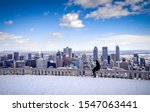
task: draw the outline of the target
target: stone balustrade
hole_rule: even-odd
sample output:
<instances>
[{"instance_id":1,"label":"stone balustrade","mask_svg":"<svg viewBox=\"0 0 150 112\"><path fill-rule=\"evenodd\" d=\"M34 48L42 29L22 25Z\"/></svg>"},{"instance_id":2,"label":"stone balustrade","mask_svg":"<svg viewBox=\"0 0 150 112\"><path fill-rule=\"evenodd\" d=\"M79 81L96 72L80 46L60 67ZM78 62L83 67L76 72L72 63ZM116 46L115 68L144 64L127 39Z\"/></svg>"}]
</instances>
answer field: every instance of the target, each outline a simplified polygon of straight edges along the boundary
<instances>
[{"instance_id":1,"label":"stone balustrade","mask_svg":"<svg viewBox=\"0 0 150 112\"><path fill-rule=\"evenodd\" d=\"M92 70L90 69L61 69L47 68L43 69L31 68L0 68L0 75L24 75L28 74L33 75L48 75L65 76L91 76L92 74ZM150 80L150 72L146 71L134 71L126 70L128 71L124 70L106 70L102 69L96 72L96 73L98 77L114 78L118 78L133 79L137 79Z\"/></svg>"}]
</instances>

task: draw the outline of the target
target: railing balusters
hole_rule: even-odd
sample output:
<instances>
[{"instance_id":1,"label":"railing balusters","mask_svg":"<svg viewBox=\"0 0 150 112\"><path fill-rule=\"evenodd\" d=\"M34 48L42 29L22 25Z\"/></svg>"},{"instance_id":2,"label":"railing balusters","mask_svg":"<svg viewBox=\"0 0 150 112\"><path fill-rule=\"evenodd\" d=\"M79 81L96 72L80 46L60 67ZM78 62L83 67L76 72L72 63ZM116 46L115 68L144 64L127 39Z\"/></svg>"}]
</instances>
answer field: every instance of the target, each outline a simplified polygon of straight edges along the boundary
<instances>
[{"instance_id":1,"label":"railing balusters","mask_svg":"<svg viewBox=\"0 0 150 112\"><path fill-rule=\"evenodd\" d=\"M90 69L53 69L55 68L47 69L49 68L45 69L29 68L14 68L16 69L10 68L0 68L0 75L23 75L27 74L36 75L50 75L67 76L91 76L92 74L92 70ZM108 70L102 69L96 72L96 73L98 77L116 78L118 78L133 79L150 80L150 72L148 71L133 71L127 70L129 71L117 70Z\"/></svg>"}]
</instances>

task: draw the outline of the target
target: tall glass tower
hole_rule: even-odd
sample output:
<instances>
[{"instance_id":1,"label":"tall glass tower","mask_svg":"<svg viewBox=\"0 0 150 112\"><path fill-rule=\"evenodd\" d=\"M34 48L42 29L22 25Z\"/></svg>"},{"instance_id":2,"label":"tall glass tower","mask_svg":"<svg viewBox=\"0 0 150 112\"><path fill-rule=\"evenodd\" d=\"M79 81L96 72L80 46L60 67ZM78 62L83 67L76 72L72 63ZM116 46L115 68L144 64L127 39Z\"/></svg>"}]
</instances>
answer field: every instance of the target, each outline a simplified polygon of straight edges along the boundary
<instances>
[{"instance_id":1,"label":"tall glass tower","mask_svg":"<svg viewBox=\"0 0 150 112\"><path fill-rule=\"evenodd\" d=\"M116 47L116 61L120 61L120 50L118 44Z\"/></svg>"},{"instance_id":2,"label":"tall glass tower","mask_svg":"<svg viewBox=\"0 0 150 112\"><path fill-rule=\"evenodd\" d=\"M95 46L93 50L93 61L94 61L98 60L98 48Z\"/></svg>"},{"instance_id":3,"label":"tall glass tower","mask_svg":"<svg viewBox=\"0 0 150 112\"><path fill-rule=\"evenodd\" d=\"M102 47L102 61L107 60L108 60L108 48L106 47Z\"/></svg>"},{"instance_id":4,"label":"tall glass tower","mask_svg":"<svg viewBox=\"0 0 150 112\"><path fill-rule=\"evenodd\" d=\"M135 53L134 56L134 63L138 65L139 65L139 57L137 53Z\"/></svg>"}]
</instances>

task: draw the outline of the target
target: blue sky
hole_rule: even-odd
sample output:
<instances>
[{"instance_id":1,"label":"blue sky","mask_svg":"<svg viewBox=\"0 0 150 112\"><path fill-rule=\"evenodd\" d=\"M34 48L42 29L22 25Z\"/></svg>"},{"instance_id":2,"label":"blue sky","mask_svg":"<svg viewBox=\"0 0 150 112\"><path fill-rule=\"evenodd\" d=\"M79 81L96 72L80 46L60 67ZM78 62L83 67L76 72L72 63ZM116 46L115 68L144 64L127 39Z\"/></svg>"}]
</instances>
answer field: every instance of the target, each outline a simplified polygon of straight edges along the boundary
<instances>
[{"instance_id":1,"label":"blue sky","mask_svg":"<svg viewBox=\"0 0 150 112\"><path fill-rule=\"evenodd\" d=\"M108 50L114 50L116 45L119 45L121 50L150 50L150 0L0 0L0 50L38 50L42 51L61 50L65 47L68 46L76 50L93 50L94 46L96 46L101 50L101 46L108 46Z\"/></svg>"}]
</instances>

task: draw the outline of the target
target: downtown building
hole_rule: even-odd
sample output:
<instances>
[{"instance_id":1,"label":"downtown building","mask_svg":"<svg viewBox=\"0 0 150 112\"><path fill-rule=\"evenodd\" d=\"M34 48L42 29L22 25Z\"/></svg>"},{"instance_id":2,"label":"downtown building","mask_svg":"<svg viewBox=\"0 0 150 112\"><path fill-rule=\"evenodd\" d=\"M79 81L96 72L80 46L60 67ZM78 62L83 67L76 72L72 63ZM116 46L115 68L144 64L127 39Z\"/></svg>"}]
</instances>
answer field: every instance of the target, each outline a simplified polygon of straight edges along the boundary
<instances>
[{"instance_id":1,"label":"downtown building","mask_svg":"<svg viewBox=\"0 0 150 112\"><path fill-rule=\"evenodd\" d=\"M108 47L102 47L102 61L107 60L108 62Z\"/></svg>"},{"instance_id":2,"label":"downtown building","mask_svg":"<svg viewBox=\"0 0 150 112\"><path fill-rule=\"evenodd\" d=\"M31 60L32 58L32 54L30 53L28 53L28 58L26 59Z\"/></svg>"},{"instance_id":3,"label":"downtown building","mask_svg":"<svg viewBox=\"0 0 150 112\"><path fill-rule=\"evenodd\" d=\"M139 65L139 57L137 53L135 53L134 56L134 64Z\"/></svg>"},{"instance_id":4,"label":"downtown building","mask_svg":"<svg viewBox=\"0 0 150 112\"><path fill-rule=\"evenodd\" d=\"M98 61L98 48L95 46L93 50L93 60L95 63L97 59Z\"/></svg>"},{"instance_id":5,"label":"downtown building","mask_svg":"<svg viewBox=\"0 0 150 112\"><path fill-rule=\"evenodd\" d=\"M36 68L47 68L47 60L43 59L44 58L40 58L36 60Z\"/></svg>"},{"instance_id":6,"label":"downtown building","mask_svg":"<svg viewBox=\"0 0 150 112\"><path fill-rule=\"evenodd\" d=\"M19 52L14 52L14 59L15 61L19 60Z\"/></svg>"},{"instance_id":7,"label":"downtown building","mask_svg":"<svg viewBox=\"0 0 150 112\"><path fill-rule=\"evenodd\" d=\"M120 49L118 45L116 47L116 60L114 61L120 61Z\"/></svg>"},{"instance_id":8,"label":"downtown building","mask_svg":"<svg viewBox=\"0 0 150 112\"><path fill-rule=\"evenodd\" d=\"M63 49L64 56L65 54L66 56L67 57L72 58L72 48L67 47Z\"/></svg>"},{"instance_id":9,"label":"downtown building","mask_svg":"<svg viewBox=\"0 0 150 112\"><path fill-rule=\"evenodd\" d=\"M56 67L58 68L59 67L63 67L63 52L59 51L56 53Z\"/></svg>"}]
</instances>

